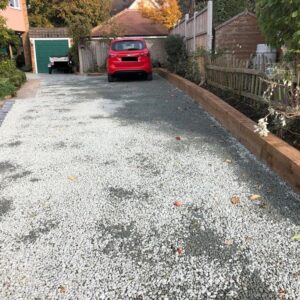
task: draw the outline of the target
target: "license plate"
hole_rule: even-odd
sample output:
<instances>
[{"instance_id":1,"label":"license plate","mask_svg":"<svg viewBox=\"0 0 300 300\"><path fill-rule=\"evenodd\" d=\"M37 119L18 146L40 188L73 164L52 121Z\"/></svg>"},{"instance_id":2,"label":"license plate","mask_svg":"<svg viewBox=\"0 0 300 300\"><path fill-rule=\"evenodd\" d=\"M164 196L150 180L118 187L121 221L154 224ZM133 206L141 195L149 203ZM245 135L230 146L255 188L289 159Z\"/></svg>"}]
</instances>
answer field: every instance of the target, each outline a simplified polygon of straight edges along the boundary
<instances>
[{"instance_id":1,"label":"license plate","mask_svg":"<svg viewBox=\"0 0 300 300\"><path fill-rule=\"evenodd\" d=\"M138 61L138 57L122 57L122 61Z\"/></svg>"}]
</instances>

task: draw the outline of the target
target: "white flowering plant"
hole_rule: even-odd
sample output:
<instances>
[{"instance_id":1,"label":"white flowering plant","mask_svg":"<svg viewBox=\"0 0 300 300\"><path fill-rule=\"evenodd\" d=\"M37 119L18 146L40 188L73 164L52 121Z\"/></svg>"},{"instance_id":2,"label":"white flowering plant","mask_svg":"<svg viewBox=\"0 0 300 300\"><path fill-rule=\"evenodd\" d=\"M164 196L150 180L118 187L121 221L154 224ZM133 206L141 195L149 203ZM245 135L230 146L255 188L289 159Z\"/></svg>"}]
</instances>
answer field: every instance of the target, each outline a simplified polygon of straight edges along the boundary
<instances>
[{"instance_id":1,"label":"white flowering plant","mask_svg":"<svg viewBox=\"0 0 300 300\"><path fill-rule=\"evenodd\" d=\"M268 68L267 77L261 79L267 87L263 95L264 100L268 103L269 108L266 116L260 119L254 129L258 134L264 137L268 136L269 132L269 128L272 123L272 129L274 129L282 135L284 131L289 131L289 125L296 119L300 119L300 72L297 76L292 69L282 65L275 66Z\"/></svg>"}]
</instances>

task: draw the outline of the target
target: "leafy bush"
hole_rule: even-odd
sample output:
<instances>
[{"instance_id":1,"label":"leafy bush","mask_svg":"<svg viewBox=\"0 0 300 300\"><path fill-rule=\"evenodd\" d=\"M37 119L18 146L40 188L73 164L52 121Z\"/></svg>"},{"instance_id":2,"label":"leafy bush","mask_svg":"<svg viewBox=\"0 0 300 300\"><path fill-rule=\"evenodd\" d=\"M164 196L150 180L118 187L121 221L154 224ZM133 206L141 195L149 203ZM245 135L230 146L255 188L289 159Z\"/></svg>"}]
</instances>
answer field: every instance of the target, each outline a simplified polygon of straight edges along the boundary
<instances>
[{"instance_id":1,"label":"leafy bush","mask_svg":"<svg viewBox=\"0 0 300 300\"><path fill-rule=\"evenodd\" d=\"M8 95L14 95L17 89L21 87L21 86L26 80L26 78L25 73L17 69L16 66L15 61L11 60L4 60L0 62L0 98L2 98Z\"/></svg>"},{"instance_id":2,"label":"leafy bush","mask_svg":"<svg viewBox=\"0 0 300 300\"><path fill-rule=\"evenodd\" d=\"M16 93L16 87L7 79L0 78L0 99L6 97L4 96L13 95Z\"/></svg>"},{"instance_id":3,"label":"leafy bush","mask_svg":"<svg viewBox=\"0 0 300 300\"><path fill-rule=\"evenodd\" d=\"M187 79L197 84L199 84L201 80L201 76L198 63L195 57L193 56L189 58L186 64L185 77Z\"/></svg>"},{"instance_id":4,"label":"leafy bush","mask_svg":"<svg viewBox=\"0 0 300 300\"><path fill-rule=\"evenodd\" d=\"M182 76L185 76L187 66L188 56L184 40L184 38L178 35L169 35L165 43L165 47L167 54L168 58L167 59L167 66L170 71Z\"/></svg>"}]
</instances>

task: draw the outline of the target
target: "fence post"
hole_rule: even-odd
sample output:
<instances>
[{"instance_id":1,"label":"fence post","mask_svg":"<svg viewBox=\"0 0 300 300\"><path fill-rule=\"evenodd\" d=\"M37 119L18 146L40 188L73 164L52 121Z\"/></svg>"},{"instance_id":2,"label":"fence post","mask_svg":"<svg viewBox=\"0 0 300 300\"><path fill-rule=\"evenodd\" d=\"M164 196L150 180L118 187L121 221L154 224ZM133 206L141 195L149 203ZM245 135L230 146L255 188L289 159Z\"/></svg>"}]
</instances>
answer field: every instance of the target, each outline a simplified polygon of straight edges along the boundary
<instances>
[{"instance_id":1,"label":"fence post","mask_svg":"<svg viewBox=\"0 0 300 300\"><path fill-rule=\"evenodd\" d=\"M196 49L196 20L197 12L194 12L193 21L193 50L195 53Z\"/></svg>"},{"instance_id":2,"label":"fence post","mask_svg":"<svg viewBox=\"0 0 300 300\"><path fill-rule=\"evenodd\" d=\"M207 27L207 48L210 52L212 50L213 32L213 2L214 1L210 0L208 2L208 10Z\"/></svg>"},{"instance_id":3,"label":"fence post","mask_svg":"<svg viewBox=\"0 0 300 300\"><path fill-rule=\"evenodd\" d=\"M84 64L82 52L82 48L80 47L84 47L79 43L78 47L79 61L79 70L80 74L83 74L84 72L84 68L83 64Z\"/></svg>"},{"instance_id":4,"label":"fence post","mask_svg":"<svg viewBox=\"0 0 300 300\"><path fill-rule=\"evenodd\" d=\"M185 41L187 38L187 24L189 20L189 14L185 14L184 29L184 33Z\"/></svg>"}]
</instances>

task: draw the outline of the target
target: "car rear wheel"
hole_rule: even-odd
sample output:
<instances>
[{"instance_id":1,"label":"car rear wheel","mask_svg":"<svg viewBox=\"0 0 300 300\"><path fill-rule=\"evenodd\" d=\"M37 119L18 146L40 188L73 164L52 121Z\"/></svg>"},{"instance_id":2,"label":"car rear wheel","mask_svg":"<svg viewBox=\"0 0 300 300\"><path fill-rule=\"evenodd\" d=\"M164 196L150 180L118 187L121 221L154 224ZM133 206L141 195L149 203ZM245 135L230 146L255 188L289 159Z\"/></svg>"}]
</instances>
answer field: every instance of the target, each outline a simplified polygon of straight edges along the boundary
<instances>
[{"instance_id":1,"label":"car rear wheel","mask_svg":"<svg viewBox=\"0 0 300 300\"><path fill-rule=\"evenodd\" d=\"M148 73L147 75L147 79L148 81L152 81L153 79L153 74L152 73Z\"/></svg>"},{"instance_id":2,"label":"car rear wheel","mask_svg":"<svg viewBox=\"0 0 300 300\"><path fill-rule=\"evenodd\" d=\"M113 76L112 75L108 75L108 82L114 82L115 80Z\"/></svg>"}]
</instances>

